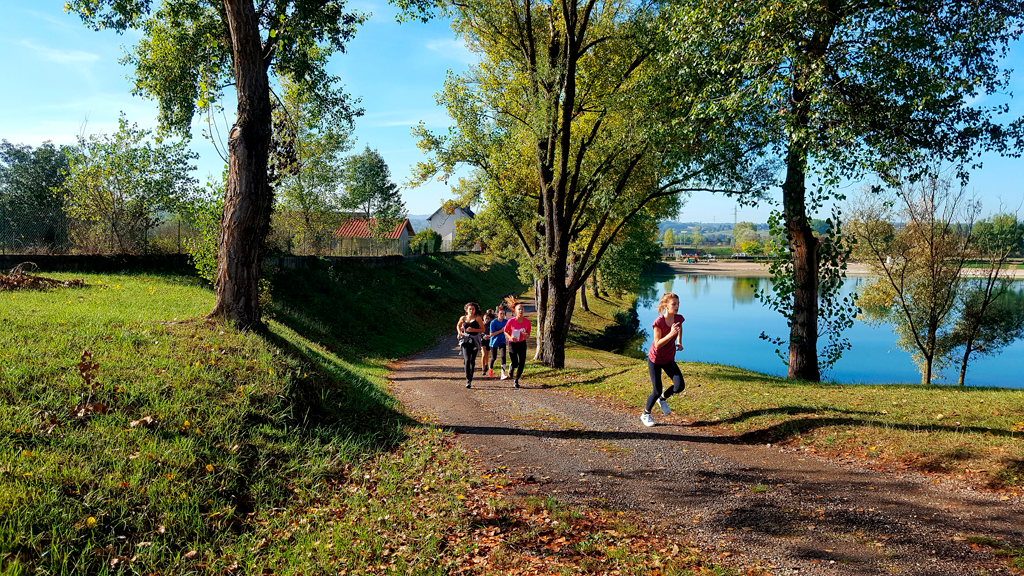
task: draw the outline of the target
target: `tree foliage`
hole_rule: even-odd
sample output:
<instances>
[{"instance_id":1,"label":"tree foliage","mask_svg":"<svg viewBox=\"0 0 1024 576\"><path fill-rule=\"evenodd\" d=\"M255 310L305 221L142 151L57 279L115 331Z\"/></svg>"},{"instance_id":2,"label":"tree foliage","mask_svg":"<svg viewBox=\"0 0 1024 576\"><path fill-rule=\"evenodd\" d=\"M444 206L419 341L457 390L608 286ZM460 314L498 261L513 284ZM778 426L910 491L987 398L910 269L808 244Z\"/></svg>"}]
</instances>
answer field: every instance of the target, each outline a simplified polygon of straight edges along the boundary
<instances>
[{"instance_id":1,"label":"tree foliage","mask_svg":"<svg viewBox=\"0 0 1024 576\"><path fill-rule=\"evenodd\" d=\"M757 231L755 224L751 222L737 222L734 226L732 232L733 241L734 245L738 247L745 242L755 242L759 240L760 236Z\"/></svg>"},{"instance_id":2,"label":"tree foliage","mask_svg":"<svg viewBox=\"0 0 1024 576\"><path fill-rule=\"evenodd\" d=\"M143 35L121 61L133 69L133 94L157 100L161 127L190 137L195 116L212 112L236 81L234 69L236 54L233 50L230 16L224 2L217 0L167 0L157 3L147 0L67 0L65 10L79 14L84 22L96 30L111 29L121 33L134 29ZM323 108L350 115L355 113L353 103L347 95L337 89L340 79L327 73L325 66L329 57L336 51L342 51L366 17L358 12L345 12L345 3L334 0L282 0L252 3L257 27L263 38L261 50L262 65L277 77L289 79L315 97Z\"/></svg>"},{"instance_id":3,"label":"tree foliage","mask_svg":"<svg viewBox=\"0 0 1024 576\"><path fill-rule=\"evenodd\" d=\"M907 185L892 191L867 195L857 204L850 222L851 232L856 235L858 256L869 264L877 279L862 291L861 297L868 322L892 324L898 337L897 345L911 353L921 372L923 384L930 384L937 371L949 365L949 355L957 344L952 332L956 319L963 280L962 271L971 254L971 230L980 208L979 203L967 197L963 190L952 191L948 180L928 179L913 186Z\"/></svg>"},{"instance_id":4,"label":"tree foliage","mask_svg":"<svg viewBox=\"0 0 1024 576\"><path fill-rule=\"evenodd\" d=\"M192 190L196 182L189 173L195 168L190 164L198 156L187 149L186 141L168 142L159 137L153 138L152 132L130 123L122 114L117 132L111 135L97 134L79 137L77 146L71 151L65 184L68 191L68 215L99 225L89 232L108 238L111 245L119 254L145 251L149 230L159 223L158 211L172 211Z\"/></svg>"},{"instance_id":5,"label":"tree foliage","mask_svg":"<svg viewBox=\"0 0 1024 576\"><path fill-rule=\"evenodd\" d=\"M657 226L652 218L635 217L622 231L620 239L610 246L606 254L601 260L598 267L598 275L603 290L616 293L636 292L640 289L642 273L660 260L661 252L655 241Z\"/></svg>"},{"instance_id":6,"label":"tree foliage","mask_svg":"<svg viewBox=\"0 0 1024 576\"><path fill-rule=\"evenodd\" d=\"M789 250L778 257L792 259L792 265L778 265L777 270L791 273L789 375L815 381L820 377L817 356L820 245L807 220L830 200L843 200L835 186L844 179L856 180L873 173L892 185L934 175L932 157L953 164L962 180L984 150L1018 156L1023 122L1001 123L996 116L1009 110L1005 104L986 105L981 97L1005 92L1009 78L998 66L1010 42L1021 36L1024 4L1021 0L955 0L939 3L836 0L803 2L706 2L702 0L680 0L672 26L679 68L715 81L704 85L713 96L702 100L702 113L745 119L745 126L761 130L766 153L786 162L781 219Z\"/></svg>"},{"instance_id":7,"label":"tree foliage","mask_svg":"<svg viewBox=\"0 0 1024 576\"><path fill-rule=\"evenodd\" d=\"M293 242L303 247L302 253L319 255L324 253L330 246L334 231L341 221L340 213L344 205L345 161L343 154L351 148L351 134L354 127L354 115L362 114L362 110L326 107L322 101L299 84L284 78L281 82L281 96L274 108L274 138L271 150L271 179L275 182L277 195L275 225L287 228Z\"/></svg>"},{"instance_id":8,"label":"tree foliage","mask_svg":"<svg viewBox=\"0 0 1024 576\"><path fill-rule=\"evenodd\" d=\"M346 194L344 205L368 220L372 219L372 236L377 237L390 233L406 214L405 204L401 196L399 187L392 181L390 171L384 159L378 151L367 146L362 153L352 155L346 159L344 167L344 178Z\"/></svg>"},{"instance_id":9,"label":"tree foliage","mask_svg":"<svg viewBox=\"0 0 1024 576\"><path fill-rule=\"evenodd\" d=\"M950 336L953 345L962 350L958 382L961 386L965 385L967 368L972 355L994 355L1024 335L1024 295L1012 289L1014 279L1010 271L1010 256L1021 252L1024 247L1024 223L1019 222L1014 214L1003 213L977 222L971 231L972 256L974 261L981 264L981 277L965 279L959 300L959 314Z\"/></svg>"},{"instance_id":10,"label":"tree foliage","mask_svg":"<svg viewBox=\"0 0 1024 576\"><path fill-rule=\"evenodd\" d=\"M59 251L68 247L67 220L64 209L66 193L65 180L68 163L68 149L46 142L34 149L30 146L12 144L4 139L0 144L0 237L0 245L11 251L24 254L39 246L50 252Z\"/></svg>"},{"instance_id":11,"label":"tree foliage","mask_svg":"<svg viewBox=\"0 0 1024 576\"><path fill-rule=\"evenodd\" d=\"M410 240L409 247L410 252L415 253L430 253L439 251L442 244L442 238L438 232L428 228L419 232Z\"/></svg>"},{"instance_id":12,"label":"tree foliage","mask_svg":"<svg viewBox=\"0 0 1024 576\"><path fill-rule=\"evenodd\" d=\"M667 229L664 234L662 244L666 247L671 247L675 245L676 241L674 233L672 229Z\"/></svg>"},{"instance_id":13,"label":"tree foliage","mask_svg":"<svg viewBox=\"0 0 1024 576\"><path fill-rule=\"evenodd\" d=\"M750 148L746 130L726 119L698 112L696 102L707 79L692 77L681 83L658 56L668 53L671 42L662 34L657 7L610 0L577 0L516 4L487 0L469 3L405 4L412 14L424 15L435 9L453 19L453 26L482 60L461 76L450 75L438 99L456 123L446 135L434 134L421 125L415 132L429 160L419 165L413 179L421 183L439 174L445 180L463 165L474 171L457 186L461 204L480 203L502 214L488 220L509 230L495 234L513 238L537 285L544 363L560 368L564 361L564 344L577 292L634 216L657 219L676 215L682 195L695 190L723 190L756 193L765 174L759 163L740 162Z\"/></svg>"}]
</instances>

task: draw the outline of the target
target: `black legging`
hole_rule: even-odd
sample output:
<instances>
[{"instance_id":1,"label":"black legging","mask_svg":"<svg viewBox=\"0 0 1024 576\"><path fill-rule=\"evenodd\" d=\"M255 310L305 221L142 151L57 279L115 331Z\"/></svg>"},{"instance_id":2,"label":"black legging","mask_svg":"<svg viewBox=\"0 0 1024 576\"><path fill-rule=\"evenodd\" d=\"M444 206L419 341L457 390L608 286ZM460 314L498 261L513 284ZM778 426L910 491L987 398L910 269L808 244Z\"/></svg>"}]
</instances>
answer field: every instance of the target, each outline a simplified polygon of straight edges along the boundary
<instances>
[{"instance_id":1,"label":"black legging","mask_svg":"<svg viewBox=\"0 0 1024 576\"><path fill-rule=\"evenodd\" d=\"M508 344L511 361L509 372L509 376L514 378L515 381L518 382L522 374L525 365L527 350L527 343L525 340L520 342L509 342Z\"/></svg>"},{"instance_id":2,"label":"black legging","mask_svg":"<svg viewBox=\"0 0 1024 576\"><path fill-rule=\"evenodd\" d=\"M656 364L648 358L647 363L653 390L647 400L645 411L649 413L663 393L661 375L662 369L670 377L673 383L673 387L663 392L666 399L683 391L685 387L685 383L683 377L679 368L674 361L664 364Z\"/></svg>"},{"instance_id":3,"label":"black legging","mask_svg":"<svg viewBox=\"0 0 1024 576\"><path fill-rule=\"evenodd\" d=\"M479 349L475 345L471 346L462 346L465 366L466 381L471 383L473 379L475 362Z\"/></svg>"},{"instance_id":4,"label":"black legging","mask_svg":"<svg viewBox=\"0 0 1024 576\"><path fill-rule=\"evenodd\" d=\"M498 344L491 347L490 369L493 370L494 365L498 355L498 351L501 350L501 366L503 370L506 365L506 344Z\"/></svg>"}]
</instances>

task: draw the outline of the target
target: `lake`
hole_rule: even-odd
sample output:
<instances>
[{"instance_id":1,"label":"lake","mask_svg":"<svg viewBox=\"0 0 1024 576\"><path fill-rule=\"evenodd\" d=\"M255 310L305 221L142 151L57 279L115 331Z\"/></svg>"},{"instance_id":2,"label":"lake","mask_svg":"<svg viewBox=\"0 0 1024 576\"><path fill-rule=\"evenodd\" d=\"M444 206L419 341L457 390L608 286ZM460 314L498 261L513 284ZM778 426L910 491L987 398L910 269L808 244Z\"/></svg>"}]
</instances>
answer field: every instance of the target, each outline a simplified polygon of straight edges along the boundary
<instances>
[{"instance_id":1,"label":"lake","mask_svg":"<svg viewBox=\"0 0 1024 576\"><path fill-rule=\"evenodd\" d=\"M656 304L664 292L674 292L680 297L680 313L687 319L683 326L683 351L676 354L677 360L726 364L773 375L786 376L786 366L775 352L775 346L759 338L761 332L788 339L788 329L782 315L764 307L755 296L756 290L770 288L770 280L765 278L746 278L700 275L678 275L672 279L659 281L642 292L637 311L646 337L642 350L649 350L653 336L652 324L657 315ZM853 345L834 366L822 373L822 379L843 383L919 383L921 376L909 353L897 347L891 326L873 327L858 320L853 327L843 332ZM994 356L972 355L966 375L966 385L1024 388L1024 341L1018 340ZM941 377L932 380L939 384L956 384L959 370L959 357L957 363L941 371ZM872 279L862 278L846 278L844 291L851 291Z\"/></svg>"}]
</instances>

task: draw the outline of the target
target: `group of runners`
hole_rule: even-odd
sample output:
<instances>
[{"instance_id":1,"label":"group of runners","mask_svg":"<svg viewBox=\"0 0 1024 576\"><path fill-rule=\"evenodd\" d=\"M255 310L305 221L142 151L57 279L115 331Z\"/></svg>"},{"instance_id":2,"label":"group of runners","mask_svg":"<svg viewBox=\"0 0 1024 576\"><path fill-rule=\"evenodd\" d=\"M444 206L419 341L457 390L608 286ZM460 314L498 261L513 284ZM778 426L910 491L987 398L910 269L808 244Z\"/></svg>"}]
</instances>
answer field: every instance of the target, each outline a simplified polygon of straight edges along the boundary
<instances>
[{"instance_id":1,"label":"group of runners","mask_svg":"<svg viewBox=\"0 0 1024 576\"><path fill-rule=\"evenodd\" d=\"M464 306L464 314L457 323L460 352L464 356L466 388L471 388L474 375L477 370L475 359L482 350L482 376L494 378L493 365L501 353L500 380L513 379L513 387L519 388L526 357L527 340L532 330L531 322L525 315L524 305L511 296L505 298L499 306L481 315L479 305L472 302ZM650 427L657 425L651 412L656 403L664 415L672 414L667 399L685 390L685 381L675 359L675 353L682 350L682 323L686 319L678 313L679 299L675 293L664 293L657 308L659 314L652 324L654 338L646 358L652 390L640 415L641 424ZM662 381L663 371L671 381L671 387L665 388ZM512 361L506 373L506 349ZM515 314L513 318L505 319L509 313Z\"/></svg>"},{"instance_id":2,"label":"group of runners","mask_svg":"<svg viewBox=\"0 0 1024 576\"><path fill-rule=\"evenodd\" d=\"M482 351L481 376L490 378L494 377L494 365L500 352L500 380L513 379L513 388L521 388L520 381L525 364L527 341L532 331L531 321L526 316L523 304L516 301L513 296L508 296L494 309L489 309L481 316L479 304L473 302L467 303L464 307L465 314L460 318L456 326L465 367L466 388L471 388L474 376L477 371L476 358ZM507 354L511 362L506 366Z\"/></svg>"}]
</instances>

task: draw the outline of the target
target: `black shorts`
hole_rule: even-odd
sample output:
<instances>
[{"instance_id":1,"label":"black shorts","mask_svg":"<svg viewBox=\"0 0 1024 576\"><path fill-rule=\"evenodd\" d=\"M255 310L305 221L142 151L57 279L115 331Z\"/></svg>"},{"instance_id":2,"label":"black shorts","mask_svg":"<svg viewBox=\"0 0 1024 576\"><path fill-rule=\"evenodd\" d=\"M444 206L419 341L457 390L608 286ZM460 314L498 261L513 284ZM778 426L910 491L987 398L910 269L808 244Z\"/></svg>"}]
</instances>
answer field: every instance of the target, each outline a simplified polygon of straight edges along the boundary
<instances>
[{"instance_id":1,"label":"black shorts","mask_svg":"<svg viewBox=\"0 0 1024 576\"><path fill-rule=\"evenodd\" d=\"M491 349L491 347L489 343L489 341L485 340L482 343L482 349L486 351Z\"/></svg>"}]
</instances>

